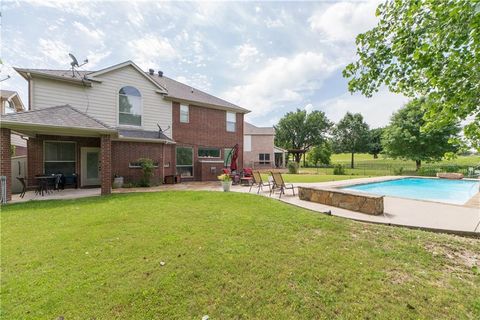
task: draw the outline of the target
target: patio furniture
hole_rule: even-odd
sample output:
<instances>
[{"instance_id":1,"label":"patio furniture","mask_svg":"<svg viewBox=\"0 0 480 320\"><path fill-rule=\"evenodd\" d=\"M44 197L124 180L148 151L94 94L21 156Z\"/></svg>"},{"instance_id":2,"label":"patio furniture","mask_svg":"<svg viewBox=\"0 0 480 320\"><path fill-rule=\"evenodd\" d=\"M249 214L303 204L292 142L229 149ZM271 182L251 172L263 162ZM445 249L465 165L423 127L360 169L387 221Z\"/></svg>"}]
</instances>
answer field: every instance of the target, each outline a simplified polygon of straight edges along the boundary
<instances>
[{"instance_id":1,"label":"patio furniture","mask_svg":"<svg viewBox=\"0 0 480 320\"><path fill-rule=\"evenodd\" d=\"M274 182L273 187L270 191L270 197L276 188L280 189L280 192L279 197L280 199L282 194L285 194L285 190L290 189L292 190L293 194L294 197L295 195L294 184L286 184L281 174L281 173L270 172Z\"/></svg>"},{"instance_id":2,"label":"patio furniture","mask_svg":"<svg viewBox=\"0 0 480 320\"><path fill-rule=\"evenodd\" d=\"M261 189L263 192L263 186L268 186L270 193L271 193L272 188L271 184L267 182L268 183L263 182L261 175L259 171L254 171L253 173L252 171L253 177L253 182L250 186L249 192L250 192L254 184L255 185L258 187L257 190L257 195Z\"/></svg>"},{"instance_id":3,"label":"patio furniture","mask_svg":"<svg viewBox=\"0 0 480 320\"><path fill-rule=\"evenodd\" d=\"M23 198L24 197L27 190L26 181L25 183L25 178L23 177L17 177L16 179L20 182L22 186L22 190L20 194L20 198Z\"/></svg>"},{"instance_id":4,"label":"patio furniture","mask_svg":"<svg viewBox=\"0 0 480 320\"><path fill-rule=\"evenodd\" d=\"M39 175L34 177L36 178L34 179L38 180L38 187L35 192L35 193L40 195L43 196L50 193L51 191L50 185L54 186L56 181L57 177L56 175Z\"/></svg>"},{"instance_id":5,"label":"patio furniture","mask_svg":"<svg viewBox=\"0 0 480 320\"><path fill-rule=\"evenodd\" d=\"M476 178L480 177L480 167L469 167L468 170L468 177L471 178Z\"/></svg>"}]
</instances>

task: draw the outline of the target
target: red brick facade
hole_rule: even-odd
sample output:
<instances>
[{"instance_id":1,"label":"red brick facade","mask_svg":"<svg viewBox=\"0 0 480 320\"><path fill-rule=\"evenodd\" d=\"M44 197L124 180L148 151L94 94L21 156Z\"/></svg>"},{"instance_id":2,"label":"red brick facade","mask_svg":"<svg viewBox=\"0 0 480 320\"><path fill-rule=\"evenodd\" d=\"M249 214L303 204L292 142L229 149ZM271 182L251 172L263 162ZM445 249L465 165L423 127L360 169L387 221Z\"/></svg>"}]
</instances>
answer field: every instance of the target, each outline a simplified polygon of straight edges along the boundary
<instances>
[{"instance_id":1,"label":"red brick facade","mask_svg":"<svg viewBox=\"0 0 480 320\"><path fill-rule=\"evenodd\" d=\"M201 171L201 169L210 171L211 167L200 164L198 154L198 147L208 147L219 148L221 152L220 158L213 158L207 160L221 160L225 159L224 148L233 148L238 142L239 148L239 156L237 162L240 170L243 166L243 131L244 115L240 113L236 113L236 125L235 132L228 132L226 129L226 111L208 108L192 105L189 106L189 123L180 123L180 103L174 101L172 104L172 126L173 139L178 146L184 146L193 147L194 159L194 180L214 180L216 176ZM216 163L216 167L220 166ZM203 177L209 177L208 179Z\"/></svg>"},{"instance_id":2,"label":"red brick facade","mask_svg":"<svg viewBox=\"0 0 480 320\"><path fill-rule=\"evenodd\" d=\"M11 165L11 152L10 148L11 142L11 130L9 129L1 128L0 131L0 176L5 176L7 177L6 181L7 201L11 200L11 183L12 185L11 178L12 177L11 170L12 170Z\"/></svg>"},{"instance_id":3,"label":"red brick facade","mask_svg":"<svg viewBox=\"0 0 480 320\"><path fill-rule=\"evenodd\" d=\"M139 142L113 141L112 144L112 174L124 177L124 182L128 183L133 182L138 182L142 176L142 172L140 168L132 168L129 166L130 162L134 162L140 158L148 158L159 164L154 170L153 176L151 181L155 184L159 184L163 182L165 176L174 174L175 170L175 160L173 156L174 149L174 145L170 144Z\"/></svg>"},{"instance_id":4,"label":"red brick facade","mask_svg":"<svg viewBox=\"0 0 480 320\"><path fill-rule=\"evenodd\" d=\"M100 150L101 155L100 160L101 158L101 195L111 194L112 184L112 146L111 137L108 135L102 135L100 139L101 151Z\"/></svg>"}]
</instances>

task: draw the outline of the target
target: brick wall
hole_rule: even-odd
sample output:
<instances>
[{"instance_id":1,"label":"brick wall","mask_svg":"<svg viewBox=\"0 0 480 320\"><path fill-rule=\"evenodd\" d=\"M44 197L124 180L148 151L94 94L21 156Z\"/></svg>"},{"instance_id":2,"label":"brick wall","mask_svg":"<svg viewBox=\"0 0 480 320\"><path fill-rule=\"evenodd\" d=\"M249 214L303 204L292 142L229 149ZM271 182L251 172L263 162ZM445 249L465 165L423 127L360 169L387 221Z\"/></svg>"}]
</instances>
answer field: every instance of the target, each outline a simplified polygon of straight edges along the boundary
<instances>
[{"instance_id":1,"label":"brick wall","mask_svg":"<svg viewBox=\"0 0 480 320\"><path fill-rule=\"evenodd\" d=\"M43 151L43 147L44 141L71 141L76 142L76 173L82 174L80 165L81 153L80 151L82 147L96 147L100 148L100 139L93 137L82 137L60 136L38 135L34 138L29 138L27 143L28 185L36 185L36 182L34 176L44 174Z\"/></svg>"},{"instance_id":2,"label":"brick wall","mask_svg":"<svg viewBox=\"0 0 480 320\"><path fill-rule=\"evenodd\" d=\"M112 175L116 174L123 177L125 183L138 182L142 176L142 170L139 168L130 168L128 163L134 162L140 158L149 158L159 163L158 168L155 168L151 181L156 184L164 182L163 181L164 176L173 174L174 170L174 161L172 156L174 151L174 145L168 145L157 143L136 142L116 141L112 141ZM170 166L168 167L163 167L164 163Z\"/></svg>"},{"instance_id":3,"label":"brick wall","mask_svg":"<svg viewBox=\"0 0 480 320\"><path fill-rule=\"evenodd\" d=\"M224 159L224 148L232 148L235 144L239 143L239 154L238 163L239 169L243 169L243 131L244 115L240 113L236 114L236 132L227 132L226 127L226 111L208 108L192 105L189 106L189 123L181 123L179 118L180 106L179 102L172 102L172 128L173 138L176 142L178 146L189 146L194 148L194 167L200 166L198 159L198 147L212 147L221 149L221 155L220 159ZM201 174L194 168L195 176L195 180L200 180Z\"/></svg>"},{"instance_id":4,"label":"brick wall","mask_svg":"<svg viewBox=\"0 0 480 320\"><path fill-rule=\"evenodd\" d=\"M11 133L10 129L1 128L0 131L0 176L6 176L7 178L6 182L7 198L8 201L11 200L11 184L12 186L11 177L12 177L11 170L11 156L10 152L11 152L10 148L11 142Z\"/></svg>"},{"instance_id":5,"label":"brick wall","mask_svg":"<svg viewBox=\"0 0 480 320\"><path fill-rule=\"evenodd\" d=\"M100 154L101 158L101 194L106 195L111 193L112 185L112 146L111 137L108 135L102 135L100 139L101 143L101 149Z\"/></svg>"}]
</instances>

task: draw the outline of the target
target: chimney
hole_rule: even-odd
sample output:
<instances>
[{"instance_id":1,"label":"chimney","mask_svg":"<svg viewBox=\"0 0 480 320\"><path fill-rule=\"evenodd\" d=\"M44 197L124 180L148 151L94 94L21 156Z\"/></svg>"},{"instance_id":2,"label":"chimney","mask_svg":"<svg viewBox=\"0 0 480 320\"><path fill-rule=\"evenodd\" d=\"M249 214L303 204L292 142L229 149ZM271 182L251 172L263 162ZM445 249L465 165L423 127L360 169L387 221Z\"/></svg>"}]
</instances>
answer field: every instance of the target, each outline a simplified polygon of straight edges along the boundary
<instances>
[{"instance_id":1,"label":"chimney","mask_svg":"<svg viewBox=\"0 0 480 320\"><path fill-rule=\"evenodd\" d=\"M160 71L159 69L158 74L159 77L163 77L163 71Z\"/></svg>"},{"instance_id":2,"label":"chimney","mask_svg":"<svg viewBox=\"0 0 480 320\"><path fill-rule=\"evenodd\" d=\"M150 75L154 75L154 69L149 69L148 71Z\"/></svg>"}]
</instances>

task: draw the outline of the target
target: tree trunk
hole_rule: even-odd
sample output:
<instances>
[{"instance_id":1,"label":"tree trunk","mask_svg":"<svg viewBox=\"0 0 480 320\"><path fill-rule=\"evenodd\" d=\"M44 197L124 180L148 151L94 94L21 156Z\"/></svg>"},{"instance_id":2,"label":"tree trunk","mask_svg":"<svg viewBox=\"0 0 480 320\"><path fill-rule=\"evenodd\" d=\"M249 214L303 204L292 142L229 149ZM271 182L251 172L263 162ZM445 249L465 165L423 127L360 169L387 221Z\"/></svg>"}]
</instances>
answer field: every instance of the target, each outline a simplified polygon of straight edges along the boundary
<instances>
[{"instance_id":1,"label":"tree trunk","mask_svg":"<svg viewBox=\"0 0 480 320\"><path fill-rule=\"evenodd\" d=\"M421 167L421 160L415 160L416 164L416 171L418 171Z\"/></svg>"},{"instance_id":2,"label":"tree trunk","mask_svg":"<svg viewBox=\"0 0 480 320\"><path fill-rule=\"evenodd\" d=\"M374 153L376 154L373 154L373 158L376 159L378 158L378 154Z\"/></svg>"},{"instance_id":3,"label":"tree trunk","mask_svg":"<svg viewBox=\"0 0 480 320\"><path fill-rule=\"evenodd\" d=\"M303 166L305 169L306 165L306 155L304 152L303 157Z\"/></svg>"},{"instance_id":4,"label":"tree trunk","mask_svg":"<svg viewBox=\"0 0 480 320\"><path fill-rule=\"evenodd\" d=\"M354 169L354 152L352 152L351 155L351 169Z\"/></svg>"},{"instance_id":5,"label":"tree trunk","mask_svg":"<svg viewBox=\"0 0 480 320\"><path fill-rule=\"evenodd\" d=\"M295 161L298 165L300 162L301 158L301 154L299 153L295 153L294 156Z\"/></svg>"}]
</instances>

